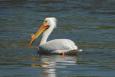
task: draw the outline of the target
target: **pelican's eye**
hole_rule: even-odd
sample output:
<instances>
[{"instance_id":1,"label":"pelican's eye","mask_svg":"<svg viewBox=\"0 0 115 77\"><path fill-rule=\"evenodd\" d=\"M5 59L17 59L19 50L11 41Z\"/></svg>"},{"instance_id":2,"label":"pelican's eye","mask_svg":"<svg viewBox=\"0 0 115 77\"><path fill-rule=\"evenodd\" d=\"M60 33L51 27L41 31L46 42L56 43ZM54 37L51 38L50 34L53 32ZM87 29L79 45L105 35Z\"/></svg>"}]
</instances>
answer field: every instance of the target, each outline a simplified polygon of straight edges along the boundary
<instances>
[{"instance_id":1,"label":"pelican's eye","mask_svg":"<svg viewBox=\"0 0 115 77\"><path fill-rule=\"evenodd\" d=\"M44 22L45 23L47 23L46 19Z\"/></svg>"},{"instance_id":2,"label":"pelican's eye","mask_svg":"<svg viewBox=\"0 0 115 77\"><path fill-rule=\"evenodd\" d=\"M47 30L49 28L48 21L45 20L43 23L44 23L44 28L45 26Z\"/></svg>"}]
</instances>

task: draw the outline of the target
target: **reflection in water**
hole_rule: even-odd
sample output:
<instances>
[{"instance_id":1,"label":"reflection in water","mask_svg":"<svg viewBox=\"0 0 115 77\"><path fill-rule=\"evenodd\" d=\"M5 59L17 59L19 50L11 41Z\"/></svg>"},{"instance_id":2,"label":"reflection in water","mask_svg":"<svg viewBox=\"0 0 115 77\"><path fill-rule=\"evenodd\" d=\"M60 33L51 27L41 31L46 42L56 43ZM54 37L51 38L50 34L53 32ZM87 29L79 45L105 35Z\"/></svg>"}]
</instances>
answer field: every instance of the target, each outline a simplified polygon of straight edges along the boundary
<instances>
[{"instance_id":1,"label":"reflection in water","mask_svg":"<svg viewBox=\"0 0 115 77\"><path fill-rule=\"evenodd\" d=\"M66 68L67 65L75 65L76 63L76 57L74 56L75 57L69 56L65 56L65 57L54 55L56 56L40 56L38 61L36 58L38 57L34 58L36 57L33 57L33 61L34 61L32 65L32 67L36 67L34 68L38 67L42 67L42 74L41 72L42 76L43 77L56 77L57 71L55 71L59 68Z\"/></svg>"},{"instance_id":2,"label":"reflection in water","mask_svg":"<svg viewBox=\"0 0 115 77\"><path fill-rule=\"evenodd\" d=\"M56 77L56 63L54 62L48 64L47 63L44 68L44 66L45 65L41 66L45 69L43 69L43 77Z\"/></svg>"}]
</instances>

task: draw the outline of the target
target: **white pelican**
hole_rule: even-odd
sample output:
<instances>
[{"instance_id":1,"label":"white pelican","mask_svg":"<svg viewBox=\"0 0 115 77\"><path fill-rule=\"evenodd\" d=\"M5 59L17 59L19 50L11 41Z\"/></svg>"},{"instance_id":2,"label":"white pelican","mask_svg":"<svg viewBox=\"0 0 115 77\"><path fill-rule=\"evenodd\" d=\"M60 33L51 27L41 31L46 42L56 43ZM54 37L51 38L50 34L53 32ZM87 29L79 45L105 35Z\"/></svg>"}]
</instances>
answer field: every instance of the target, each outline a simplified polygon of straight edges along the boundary
<instances>
[{"instance_id":1,"label":"white pelican","mask_svg":"<svg viewBox=\"0 0 115 77\"><path fill-rule=\"evenodd\" d=\"M30 47L31 45L35 39L39 37L41 33L42 35L42 39L41 40L38 49L39 47L39 52L42 53L46 53L47 54L52 53L59 54L63 54L63 55L67 53L69 54L70 52L70 54L74 52L75 52L74 55L78 49L78 48L72 40L68 39L56 39L48 41L47 40L49 36L54 29L55 27L56 29L56 18L54 17L49 17L45 18L45 19L43 23L40 27L36 33L31 36L31 40L29 44Z\"/></svg>"}]
</instances>

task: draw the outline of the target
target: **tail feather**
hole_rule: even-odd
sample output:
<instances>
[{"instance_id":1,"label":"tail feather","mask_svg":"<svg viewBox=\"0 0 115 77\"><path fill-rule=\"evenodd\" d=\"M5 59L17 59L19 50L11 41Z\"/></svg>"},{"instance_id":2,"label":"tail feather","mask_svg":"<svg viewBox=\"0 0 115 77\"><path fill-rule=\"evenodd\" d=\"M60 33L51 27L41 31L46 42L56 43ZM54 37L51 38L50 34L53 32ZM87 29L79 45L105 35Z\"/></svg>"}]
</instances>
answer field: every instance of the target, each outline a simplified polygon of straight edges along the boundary
<instances>
[{"instance_id":1,"label":"tail feather","mask_svg":"<svg viewBox=\"0 0 115 77\"><path fill-rule=\"evenodd\" d=\"M78 49L78 52L82 52L84 50L82 49Z\"/></svg>"}]
</instances>

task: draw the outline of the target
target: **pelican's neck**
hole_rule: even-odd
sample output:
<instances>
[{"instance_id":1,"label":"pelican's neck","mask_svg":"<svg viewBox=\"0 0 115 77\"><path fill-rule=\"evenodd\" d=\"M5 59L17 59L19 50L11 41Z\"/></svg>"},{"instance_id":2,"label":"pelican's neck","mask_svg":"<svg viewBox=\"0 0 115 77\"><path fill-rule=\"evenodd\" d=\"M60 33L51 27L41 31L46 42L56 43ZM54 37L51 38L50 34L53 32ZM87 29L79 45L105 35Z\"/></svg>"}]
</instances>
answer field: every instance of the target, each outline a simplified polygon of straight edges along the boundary
<instances>
[{"instance_id":1,"label":"pelican's neck","mask_svg":"<svg viewBox=\"0 0 115 77\"><path fill-rule=\"evenodd\" d=\"M46 43L49 36L53 30L55 28L52 26L50 26L43 34L42 38L40 42L40 46L41 45Z\"/></svg>"}]
</instances>

